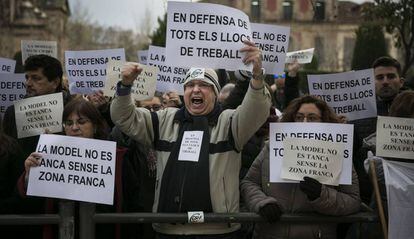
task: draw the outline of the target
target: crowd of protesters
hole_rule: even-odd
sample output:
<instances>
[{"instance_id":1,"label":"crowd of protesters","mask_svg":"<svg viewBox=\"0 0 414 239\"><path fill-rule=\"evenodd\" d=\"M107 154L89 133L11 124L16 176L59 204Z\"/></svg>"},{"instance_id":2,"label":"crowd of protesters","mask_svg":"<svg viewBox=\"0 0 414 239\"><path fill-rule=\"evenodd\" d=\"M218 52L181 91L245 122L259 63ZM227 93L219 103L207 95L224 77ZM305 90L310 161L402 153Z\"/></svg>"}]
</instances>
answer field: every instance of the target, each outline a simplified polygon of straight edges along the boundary
<instances>
[{"instance_id":1,"label":"crowd of protesters","mask_svg":"<svg viewBox=\"0 0 414 239\"><path fill-rule=\"evenodd\" d=\"M361 203L372 204L372 187L364 167L364 161L375 143L376 117L350 122L338 115L322 100L314 96L300 95L298 73L300 66L297 62L289 64L283 79L277 78L270 85L266 83L262 68L260 51L253 42L245 41L243 62L254 66L252 72L238 71L234 72L235 80L224 85L215 70L207 68L192 68L187 72L184 83L184 95L180 96L175 92L156 93L151 100L135 102L131 96L131 85L142 71L139 64L130 62L123 66L115 97L110 99L100 91L87 95L70 95L62 83L63 72L61 63L55 58L44 55L29 56L24 65L26 80L26 98L62 92L64 96L63 125L63 134L69 136L117 141L114 206L97 205L97 212L130 212L185 213L191 211L202 211L206 213L236 213L242 211L254 212L265 218L263 222L250 225L235 223L202 223L198 224L162 223L108 227L103 225L97 227L97 238L313 238L344 238L348 230L338 230L335 223L279 223L280 216L286 213L318 213L322 215L348 215L360 211ZM271 183L269 177L269 122L314 122L355 124L352 185L328 186L311 177L305 177L299 184ZM18 139L17 134L15 112L13 104L7 110L2 121L2 130L0 134L0 210L2 214L52 213L57 211L55 199L26 196L27 181L30 169L39 165L40 154L35 151L39 136ZM389 57L380 57L373 64L378 115L414 118L413 91L405 89L399 62ZM56 238L56 229L50 226L1 226L1 238ZM199 158L196 162L183 160L179 156L181 142L189 131L202 132ZM372 227L372 233L379 231Z\"/></svg>"}]
</instances>

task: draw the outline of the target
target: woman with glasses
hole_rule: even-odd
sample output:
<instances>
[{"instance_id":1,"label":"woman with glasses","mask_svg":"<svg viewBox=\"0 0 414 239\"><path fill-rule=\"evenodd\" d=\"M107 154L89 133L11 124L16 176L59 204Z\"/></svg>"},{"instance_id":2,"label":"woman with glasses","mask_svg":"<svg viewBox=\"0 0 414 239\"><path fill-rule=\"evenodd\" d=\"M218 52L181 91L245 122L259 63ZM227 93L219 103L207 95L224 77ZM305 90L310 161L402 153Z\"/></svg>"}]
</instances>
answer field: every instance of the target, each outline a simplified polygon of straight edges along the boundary
<instances>
[{"instance_id":1,"label":"woman with glasses","mask_svg":"<svg viewBox=\"0 0 414 239\"><path fill-rule=\"evenodd\" d=\"M357 176L354 169L352 173L352 185L340 185L336 187L322 184L315 179L308 177L304 177L304 180L299 183L270 183L269 178L270 173L269 168L269 145L268 142L253 163L246 176L241 183L241 192L248 208L262 216L267 221L264 223L256 223L252 238L336 238L336 224L322 223L277 223L282 213L310 213L314 212L327 215L345 215L358 212L360 207L360 200L358 182ZM281 122L317 122L338 123L339 119L330 107L322 100L313 96L306 95L292 101L285 110L282 116Z\"/></svg>"},{"instance_id":2,"label":"woman with glasses","mask_svg":"<svg viewBox=\"0 0 414 239\"><path fill-rule=\"evenodd\" d=\"M106 123L96 107L91 102L81 98L76 98L71 101L65 106L62 119L64 134L69 136L94 139L107 140L109 131ZM122 175L122 169L127 167L128 160L123 160L127 149L117 149L116 156L116 161L114 206L110 206L97 204L96 212L121 212L122 198L122 182L128 180L128 175ZM40 163L41 154L33 151L24 162L25 171L24 176L25 180L20 179L18 184L20 192L24 193L20 196L25 196L24 183L28 178L30 168L38 166ZM100 224L102 225L97 225L96 234L96 238L120 238L119 230L111 226ZM55 238L56 235L51 234L49 229L45 225L43 234L43 238ZM49 213L53 212L49 206L45 211L45 213ZM53 204L53 200L47 199L49 205ZM114 226L119 228L119 225Z\"/></svg>"}]
</instances>

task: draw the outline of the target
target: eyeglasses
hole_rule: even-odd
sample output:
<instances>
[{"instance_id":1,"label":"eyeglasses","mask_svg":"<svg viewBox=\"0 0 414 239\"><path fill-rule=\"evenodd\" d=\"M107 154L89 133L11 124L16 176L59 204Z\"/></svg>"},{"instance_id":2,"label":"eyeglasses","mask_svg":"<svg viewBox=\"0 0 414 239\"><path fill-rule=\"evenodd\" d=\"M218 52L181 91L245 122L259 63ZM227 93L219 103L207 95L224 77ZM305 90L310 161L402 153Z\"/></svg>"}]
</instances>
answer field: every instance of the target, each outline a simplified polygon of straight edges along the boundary
<instances>
[{"instance_id":1,"label":"eyeglasses","mask_svg":"<svg viewBox=\"0 0 414 239\"><path fill-rule=\"evenodd\" d=\"M307 122L321 122L321 116L320 116L316 114L311 113L306 115L299 113L297 113L294 118L295 122L304 122L305 118L306 118Z\"/></svg>"},{"instance_id":2,"label":"eyeglasses","mask_svg":"<svg viewBox=\"0 0 414 239\"><path fill-rule=\"evenodd\" d=\"M156 111L160 110L162 106L160 105L147 105L149 106L145 106L143 107L151 111L152 109L152 111Z\"/></svg>"},{"instance_id":3,"label":"eyeglasses","mask_svg":"<svg viewBox=\"0 0 414 239\"><path fill-rule=\"evenodd\" d=\"M183 87L193 89L196 85L200 88L205 89L212 87L212 85L208 83L201 81L196 83L192 81L189 82Z\"/></svg>"},{"instance_id":4,"label":"eyeglasses","mask_svg":"<svg viewBox=\"0 0 414 239\"><path fill-rule=\"evenodd\" d=\"M90 120L86 118L80 118L76 120L66 120L63 122L63 126L66 127L71 127L76 124L79 126L82 126L88 122L90 122Z\"/></svg>"}]
</instances>

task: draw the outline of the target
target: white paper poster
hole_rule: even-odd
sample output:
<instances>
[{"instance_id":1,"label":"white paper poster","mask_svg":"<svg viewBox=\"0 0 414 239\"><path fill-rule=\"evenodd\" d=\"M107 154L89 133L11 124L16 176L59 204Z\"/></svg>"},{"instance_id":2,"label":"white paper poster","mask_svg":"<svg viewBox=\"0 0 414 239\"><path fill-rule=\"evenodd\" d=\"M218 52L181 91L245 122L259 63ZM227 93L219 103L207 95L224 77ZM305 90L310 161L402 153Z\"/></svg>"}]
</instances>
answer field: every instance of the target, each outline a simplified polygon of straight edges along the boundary
<instances>
[{"instance_id":1,"label":"white paper poster","mask_svg":"<svg viewBox=\"0 0 414 239\"><path fill-rule=\"evenodd\" d=\"M286 54L288 47L290 31L290 27L281 26L266 24L251 23L253 41L255 42L257 47L262 50L262 65L265 70L267 74L278 74L284 72Z\"/></svg>"},{"instance_id":2,"label":"white paper poster","mask_svg":"<svg viewBox=\"0 0 414 239\"><path fill-rule=\"evenodd\" d=\"M310 94L318 96L328 104L334 110L336 114L346 116L349 121L377 116L375 93L375 81L373 69L365 69L367 70L353 71L341 73L318 75L308 75L308 85Z\"/></svg>"},{"instance_id":3,"label":"white paper poster","mask_svg":"<svg viewBox=\"0 0 414 239\"><path fill-rule=\"evenodd\" d=\"M29 56L36 55L41 55L39 54L47 55L52 57L57 58L57 42L55 41L46 41L27 40L23 40L21 41L22 61L23 65Z\"/></svg>"},{"instance_id":4,"label":"white paper poster","mask_svg":"<svg viewBox=\"0 0 414 239\"><path fill-rule=\"evenodd\" d=\"M14 60L0 57L0 73L14 73L15 69L16 61Z\"/></svg>"},{"instance_id":5,"label":"white paper poster","mask_svg":"<svg viewBox=\"0 0 414 239\"><path fill-rule=\"evenodd\" d=\"M339 178L341 174L344 148L343 144L312 139L286 138L283 142L284 152L283 156L281 177L284 179L303 181L303 177L307 176L313 178L324 184L337 186L339 183Z\"/></svg>"},{"instance_id":6,"label":"white paper poster","mask_svg":"<svg viewBox=\"0 0 414 239\"><path fill-rule=\"evenodd\" d=\"M342 172L339 180L339 184L343 184L350 185L352 182L352 158L353 136L353 125L349 124L319 123L282 123L270 123L269 145L270 149L269 155L270 157L270 182L297 182L295 181L282 179L281 175L282 167L282 162L284 155L284 140L288 138L300 139L317 140L325 141L329 143L333 143L338 144L338 147L343 147L343 151L338 153L342 158ZM313 145L304 145L308 147Z\"/></svg>"},{"instance_id":7,"label":"white paper poster","mask_svg":"<svg viewBox=\"0 0 414 239\"><path fill-rule=\"evenodd\" d=\"M185 131L183 135L178 158L178 161L187 161L198 162L199 160L200 151L202 144L203 135L204 131Z\"/></svg>"},{"instance_id":8,"label":"white paper poster","mask_svg":"<svg viewBox=\"0 0 414 239\"><path fill-rule=\"evenodd\" d=\"M168 2L167 15L166 50L166 64L190 68L191 67L198 67L218 69L235 70L239 69L252 71L253 64L245 65L242 61L244 55L239 50L245 46L242 41L246 39L252 40L249 18L245 13L237 9L221 5L205 3Z\"/></svg>"},{"instance_id":9,"label":"white paper poster","mask_svg":"<svg viewBox=\"0 0 414 239\"><path fill-rule=\"evenodd\" d=\"M39 135L45 132L46 128L50 133L62 132L63 99L62 93L53 93L55 94L41 95L43 96L32 97L20 100L14 103L15 109L15 113L16 123L18 138L30 137L31 136Z\"/></svg>"},{"instance_id":10,"label":"white paper poster","mask_svg":"<svg viewBox=\"0 0 414 239\"><path fill-rule=\"evenodd\" d=\"M140 67L144 69L138 76L136 80L133 83L131 90L131 94L134 99L135 100L139 101L152 99L155 93L158 72L158 68L154 66L149 66L140 64ZM107 79L105 83L105 87L103 91L105 96L113 97L116 91L116 87L117 83L121 80L121 70L124 62L112 60L108 62L107 73Z\"/></svg>"},{"instance_id":11,"label":"white paper poster","mask_svg":"<svg viewBox=\"0 0 414 239\"><path fill-rule=\"evenodd\" d=\"M26 92L25 83L25 76L24 74L20 74L0 73L0 116L3 116L7 108L13 104L13 102L19 100L23 98Z\"/></svg>"},{"instance_id":12,"label":"white paper poster","mask_svg":"<svg viewBox=\"0 0 414 239\"><path fill-rule=\"evenodd\" d=\"M112 205L114 196L115 160L116 162L116 142L110 141L47 134L40 136L36 151L42 155L42 159L40 159L40 166L31 168L30 171L27 191L27 195L58 198L105 204Z\"/></svg>"},{"instance_id":13,"label":"white paper poster","mask_svg":"<svg viewBox=\"0 0 414 239\"><path fill-rule=\"evenodd\" d=\"M137 51L138 58L138 62L141 64L146 65L147 63L148 50L141 50Z\"/></svg>"},{"instance_id":14,"label":"white paper poster","mask_svg":"<svg viewBox=\"0 0 414 239\"><path fill-rule=\"evenodd\" d=\"M299 64L304 64L311 63L313 56L314 52L314 48L310 48L310 49L301 50L297 51L289 52L286 54L286 59L285 63L293 63L296 59Z\"/></svg>"},{"instance_id":15,"label":"white paper poster","mask_svg":"<svg viewBox=\"0 0 414 239\"><path fill-rule=\"evenodd\" d=\"M104 88L106 77L106 65L110 59L111 60L125 61L125 52L123 48L118 49L95 50L91 51L65 51L65 64L69 82L69 89L71 94L88 94Z\"/></svg>"},{"instance_id":16,"label":"white paper poster","mask_svg":"<svg viewBox=\"0 0 414 239\"><path fill-rule=\"evenodd\" d=\"M156 87L157 91L164 92L175 91L182 96L184 93L184 89L183 85L185 78L185 76L189 68L185 68L174 66L166 65L165 60L165 48L161 47L153 46L149 46L148 59L147 63L151 66L158 66L159 70L157 78L157 85Z\"/></svg>"},{"instance_id":17,"label":"white paper poster","mask_svg":"<svg viewBox=\"0 0 414 239\"><path fill-rule=\"evenodd\" d=\"M398 158L410 159L414 160L414 118L406 118L390 117L378 116L377 124L376 151L376 156Z\"/></svg>"}]
</instances>

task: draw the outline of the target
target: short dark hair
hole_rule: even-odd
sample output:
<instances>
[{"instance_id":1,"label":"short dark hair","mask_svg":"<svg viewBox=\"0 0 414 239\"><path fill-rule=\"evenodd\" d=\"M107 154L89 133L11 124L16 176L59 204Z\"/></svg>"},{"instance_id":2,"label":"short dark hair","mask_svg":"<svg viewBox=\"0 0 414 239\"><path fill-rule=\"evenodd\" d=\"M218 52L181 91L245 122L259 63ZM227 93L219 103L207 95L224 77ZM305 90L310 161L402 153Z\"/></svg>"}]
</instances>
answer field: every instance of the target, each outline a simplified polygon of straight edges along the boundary
<instances>
[{"instance_id":1,"label":"short dark hair","mask_svg":"<svg viewBox=\"0 0 414 239\"><path fill-rule=\"evenodd\" d=\"M393 102L390 107L389 116L394 117L412 118L414 114L414 91L410 90L406 90L408 91L404 91L396 96L393 101Z\"/></svg>"},{"instance_id":2,"label":"short dark hair","mask_svg":"<svg viewBox=\"0 0 414 239\"><path fill-rule=\"evenodd\" d=\"M311 95L304 95L304 96L297 98L290 102L286 109L284 111L282 117L281 122L293 122L295 121L295 117L298 111L303 104L314 104L321 112L321 121L323 122L334 123L339 123L339 121L338 117L332 109L326 102L315 96Z\"/></svg>"},{"instance_id":3,"label":"short dark hair","mask_svg":"<svg viewBox=\"0 0 414 239\"><path fill-rule=\"evenodd\" d=\"M397 70L398 75L401 76L401 66L399 62L395 59L387 56L382 56L384 57L380 57L375 60L372 66L372 68L381 67L379 66L390 67L395 67Z\"/></svg>"},{"instance_id":4,"label":"short dark hair","mask_svg":"<svg viewBox=\"0 0 414 239\"><path fill-rule=\"evenodd\" d=\"M99 139L106 140L108 137L109 130L106 122L96 107L90 102L82 98L73 98L64 108L62 121L65 122L68 118L70 114L75 113L79 116L83 116L88 118L93 124L95 129L94 136L95 139Z\"/></svg>"},{"instance_id":5,"label":"short dark hair","mask_svg":"<svg viewBox=\"0 0 414 239\"><path fill-rule=\"evenodd\" d=\"M40 54L42 55L34 55L27 58L24 65L24 70L25 72L29 71L33 71L38 69L41 68L43 72L43 73L47 78L49 82L50 82L58 78L59 82L57 89L56 87L56 92L58 92L62 91L62 83L63 69L60 61L57 59L53 57L46 55Z\"/></svg>"}]
</instances>

